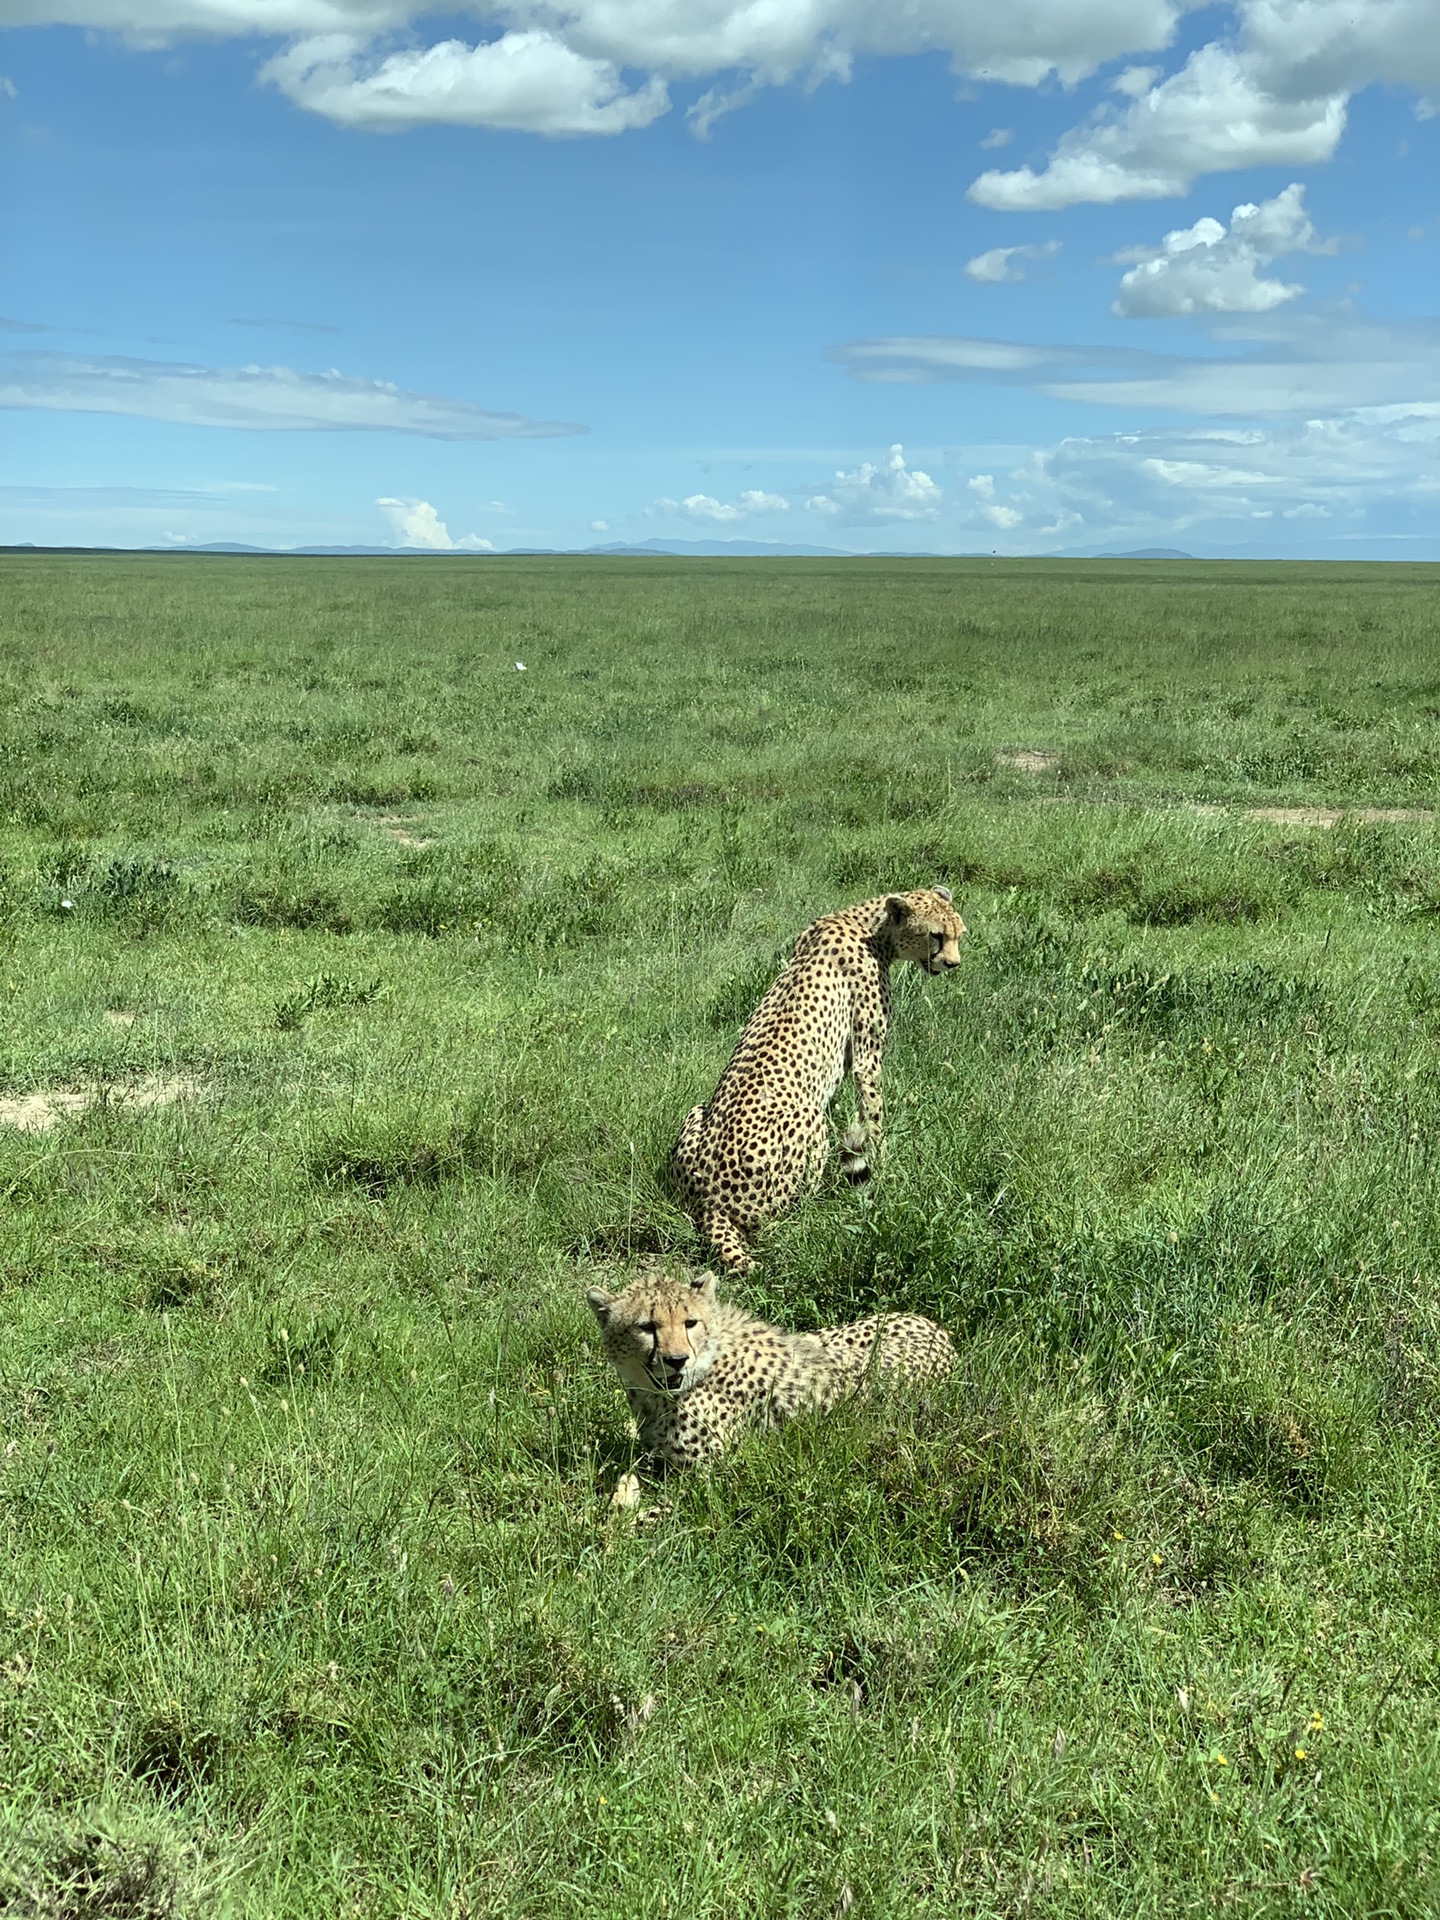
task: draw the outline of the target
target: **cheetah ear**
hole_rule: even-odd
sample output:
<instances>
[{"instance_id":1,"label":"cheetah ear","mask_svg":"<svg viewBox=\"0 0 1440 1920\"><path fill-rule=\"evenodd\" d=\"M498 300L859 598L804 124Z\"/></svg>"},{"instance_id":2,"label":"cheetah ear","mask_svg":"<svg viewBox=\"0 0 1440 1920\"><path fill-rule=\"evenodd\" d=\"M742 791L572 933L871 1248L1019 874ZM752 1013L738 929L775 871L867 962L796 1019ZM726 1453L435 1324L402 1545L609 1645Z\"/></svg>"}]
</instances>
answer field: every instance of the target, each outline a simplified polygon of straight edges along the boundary
<instances>
[{"instance_id":1,"label":"cheetah ear","mask_svg":"<svg viewBox=\"0 0 1440 1920\"><path fill-rule=\"evenodd\" d=\"M616 1297L597 1287L592 1287L586 1291L586 1300L600 1325L604 1327L608 1322Z\"/></svg>"},{"instance_id":2,"label":"cheetah ear","mask_svg":"<svg viewBox=\"0 0 1440 1920\"><path fill-rule=\"evenodd\" d=\"M896 926L900 925L908 918L910 911L909 903L903 896L896 894L887 896L884 904L886 917L889 923Z\"/></svg>"},{"instance_id":3,"label":"cheetah ear","mask_svg":"<svg viewBox=\"0 0 1440 1920\"><path fill-rule=\"evenodd\" d=\"M948 904L953 903L953 895L951 890L943 885L937 884L932 887L933 893Z\"/></svg>"},{"instance_id":4,"label":"cheetah ear","mask_svg":"<svg viewBox=\"0 0 1440 1920\"><path fill-rule=\"evenodd\" d=\"M713 1299L718 1277L711 1271L705 1270L692 1273L689 1283L691 1290L695 1292L708 1301Z\"/></svg>"}]
</instances>

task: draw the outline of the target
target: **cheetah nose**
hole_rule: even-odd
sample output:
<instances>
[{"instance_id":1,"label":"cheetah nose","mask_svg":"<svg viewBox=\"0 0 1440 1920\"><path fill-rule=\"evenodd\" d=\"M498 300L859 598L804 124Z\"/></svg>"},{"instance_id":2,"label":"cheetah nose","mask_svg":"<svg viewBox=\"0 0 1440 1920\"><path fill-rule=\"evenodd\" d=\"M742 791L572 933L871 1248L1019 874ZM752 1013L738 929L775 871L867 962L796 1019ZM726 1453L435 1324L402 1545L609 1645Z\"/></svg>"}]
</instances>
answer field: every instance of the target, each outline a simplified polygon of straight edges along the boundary
<instances>
[{"instance_id":1,"label":"cheetah nose","mask_svg":"<svg viewBox=\"0 0 1440 1920\"><path fill-rule=\"evenodd\" d=\"M668 1373L678 1376L683 1373L688 1355L680 1354L663 1356L663 1364Z\"/></svg>"}]
</instances>

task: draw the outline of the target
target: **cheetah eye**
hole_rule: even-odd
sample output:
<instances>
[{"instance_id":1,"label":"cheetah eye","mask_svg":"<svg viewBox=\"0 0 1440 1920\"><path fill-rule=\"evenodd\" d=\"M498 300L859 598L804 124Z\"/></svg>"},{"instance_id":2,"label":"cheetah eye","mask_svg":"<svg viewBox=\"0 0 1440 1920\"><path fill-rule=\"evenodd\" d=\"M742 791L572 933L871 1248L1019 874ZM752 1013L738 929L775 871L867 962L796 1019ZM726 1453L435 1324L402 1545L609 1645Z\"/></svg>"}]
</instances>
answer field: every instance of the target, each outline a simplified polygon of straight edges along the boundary
<instances>
[{"instance_id":1,"label":"cheetah eye","mask_svg":"<svg viewBox=\"0 0 1440 1920\"><path fill-rule=\"evenodd\" d=\"M658 1329L655 1321L651 1320L637 1324L637 1330L641 1333L652 1337L656 1335Z\"/></svg>"},{"instance_id":2,"label":"cheetah eye","mask_svg":"<svg viewBox=\"0 0 1440 1920\"><path fill-rule=\"evenodd\" d=\"M684 1324L687 1330L692 1330L701 1323L696 1319L687 1319Z\"/></svg>"},{"instance_id":3,"label":"cheetah eye","mask_svg":"<svg viewBox=\"0 0 1440 1920\"><path fill-rule=\"evenodd\" d=\"M938 952L943 948L944 942L944 936L940 933L936 932L932 932L930 936L934 951Z\"/></svg>"}]
</instances>

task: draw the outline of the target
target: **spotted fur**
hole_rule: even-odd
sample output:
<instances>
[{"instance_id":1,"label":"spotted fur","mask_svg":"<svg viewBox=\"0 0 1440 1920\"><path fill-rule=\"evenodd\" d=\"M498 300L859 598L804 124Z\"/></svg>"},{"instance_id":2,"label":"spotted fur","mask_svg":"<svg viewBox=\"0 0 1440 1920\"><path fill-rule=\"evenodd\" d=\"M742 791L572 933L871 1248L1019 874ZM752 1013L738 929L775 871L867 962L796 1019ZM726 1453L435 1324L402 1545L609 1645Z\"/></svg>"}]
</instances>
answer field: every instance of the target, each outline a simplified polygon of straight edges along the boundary
<instances>
[{"instance_id":1,"label":"spotted fur","mask_svg":"<svg viewBox=\"0 0 1440 1920\"><path fill-rule=\"evenodd\" d=\"M722 1452L747 1425L774 1426L807 1409L824 1410L864 1392L877 1374L915 1382L946 1377L954 1364L954 1349L945 1331L920 1315L884 1314L812 1333L787 1333L715 1298L716 1277L710 1273L676 1276L660 1273L640 1276L620 1295L592 1287L586 1298L601 1327L605 1355L620 1376L645 1449L666 1466L692 1467Z\"/></svg>"},{"instance_id":2,"label":"spotted fur","mask_svg":"<svg viewBox=\"0 0 1440 1920\"><path fill-rule=\"evenodd\" d=\"M890 967L908 959L933 976L956 967L964 926L945 888L882 896L823 917L800 934L788 964L747 1024L711 1100L689 1113L671 1159L673 1179L724 1269L742 1274L754 1263L746 1239L820 1181L828 1151L827 1109L848 1071L854 1078L860 1118L844 1135L842 1168L851 1180L864 1180L883 1155L882 1059L891 1011Z\"/></svg>"}]
</instances>

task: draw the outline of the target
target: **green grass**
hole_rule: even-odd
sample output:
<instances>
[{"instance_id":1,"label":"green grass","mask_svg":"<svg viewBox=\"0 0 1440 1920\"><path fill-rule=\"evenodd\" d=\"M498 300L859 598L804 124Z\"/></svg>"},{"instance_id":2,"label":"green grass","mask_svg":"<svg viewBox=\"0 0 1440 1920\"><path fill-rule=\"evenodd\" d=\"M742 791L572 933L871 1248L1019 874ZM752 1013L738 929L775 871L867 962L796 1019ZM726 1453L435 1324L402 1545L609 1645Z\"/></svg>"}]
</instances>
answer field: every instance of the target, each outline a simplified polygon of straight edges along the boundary
<instances>
[{"instance_id":1,"label":"green grass","mask_svg":"<svg viewBox=\"0 0 1440 1920\"><path fill-rule=\"evenodd\" d=\"M1440 953L1440 829L1360 812L1434 807L1440 794L1439 569L1026 563L308 562L33 557L0 561L0 1099L90 1089L107 1095L44 1133L0 1126L0 1913L22 1915L843 1916L1433 1915L1440 1903ZM867 1193L821 1192L770 1232L746 1301L792 1326L899 1305L943 1320L962 1353L952 1386L751 1440L707 1478L667 1481L637 1519L607 1506L632 1449L581 1298L591 1265L695 1247L659 1169L794 934L821 910L936 879L953 886L971 932L954 979L898 983L886 1177ZM1333 829L1254 820L1251 807L1348 808ZM1039 774L1005 764L1020 749L1055 756Z\"/></svg>"}]
</instances>

